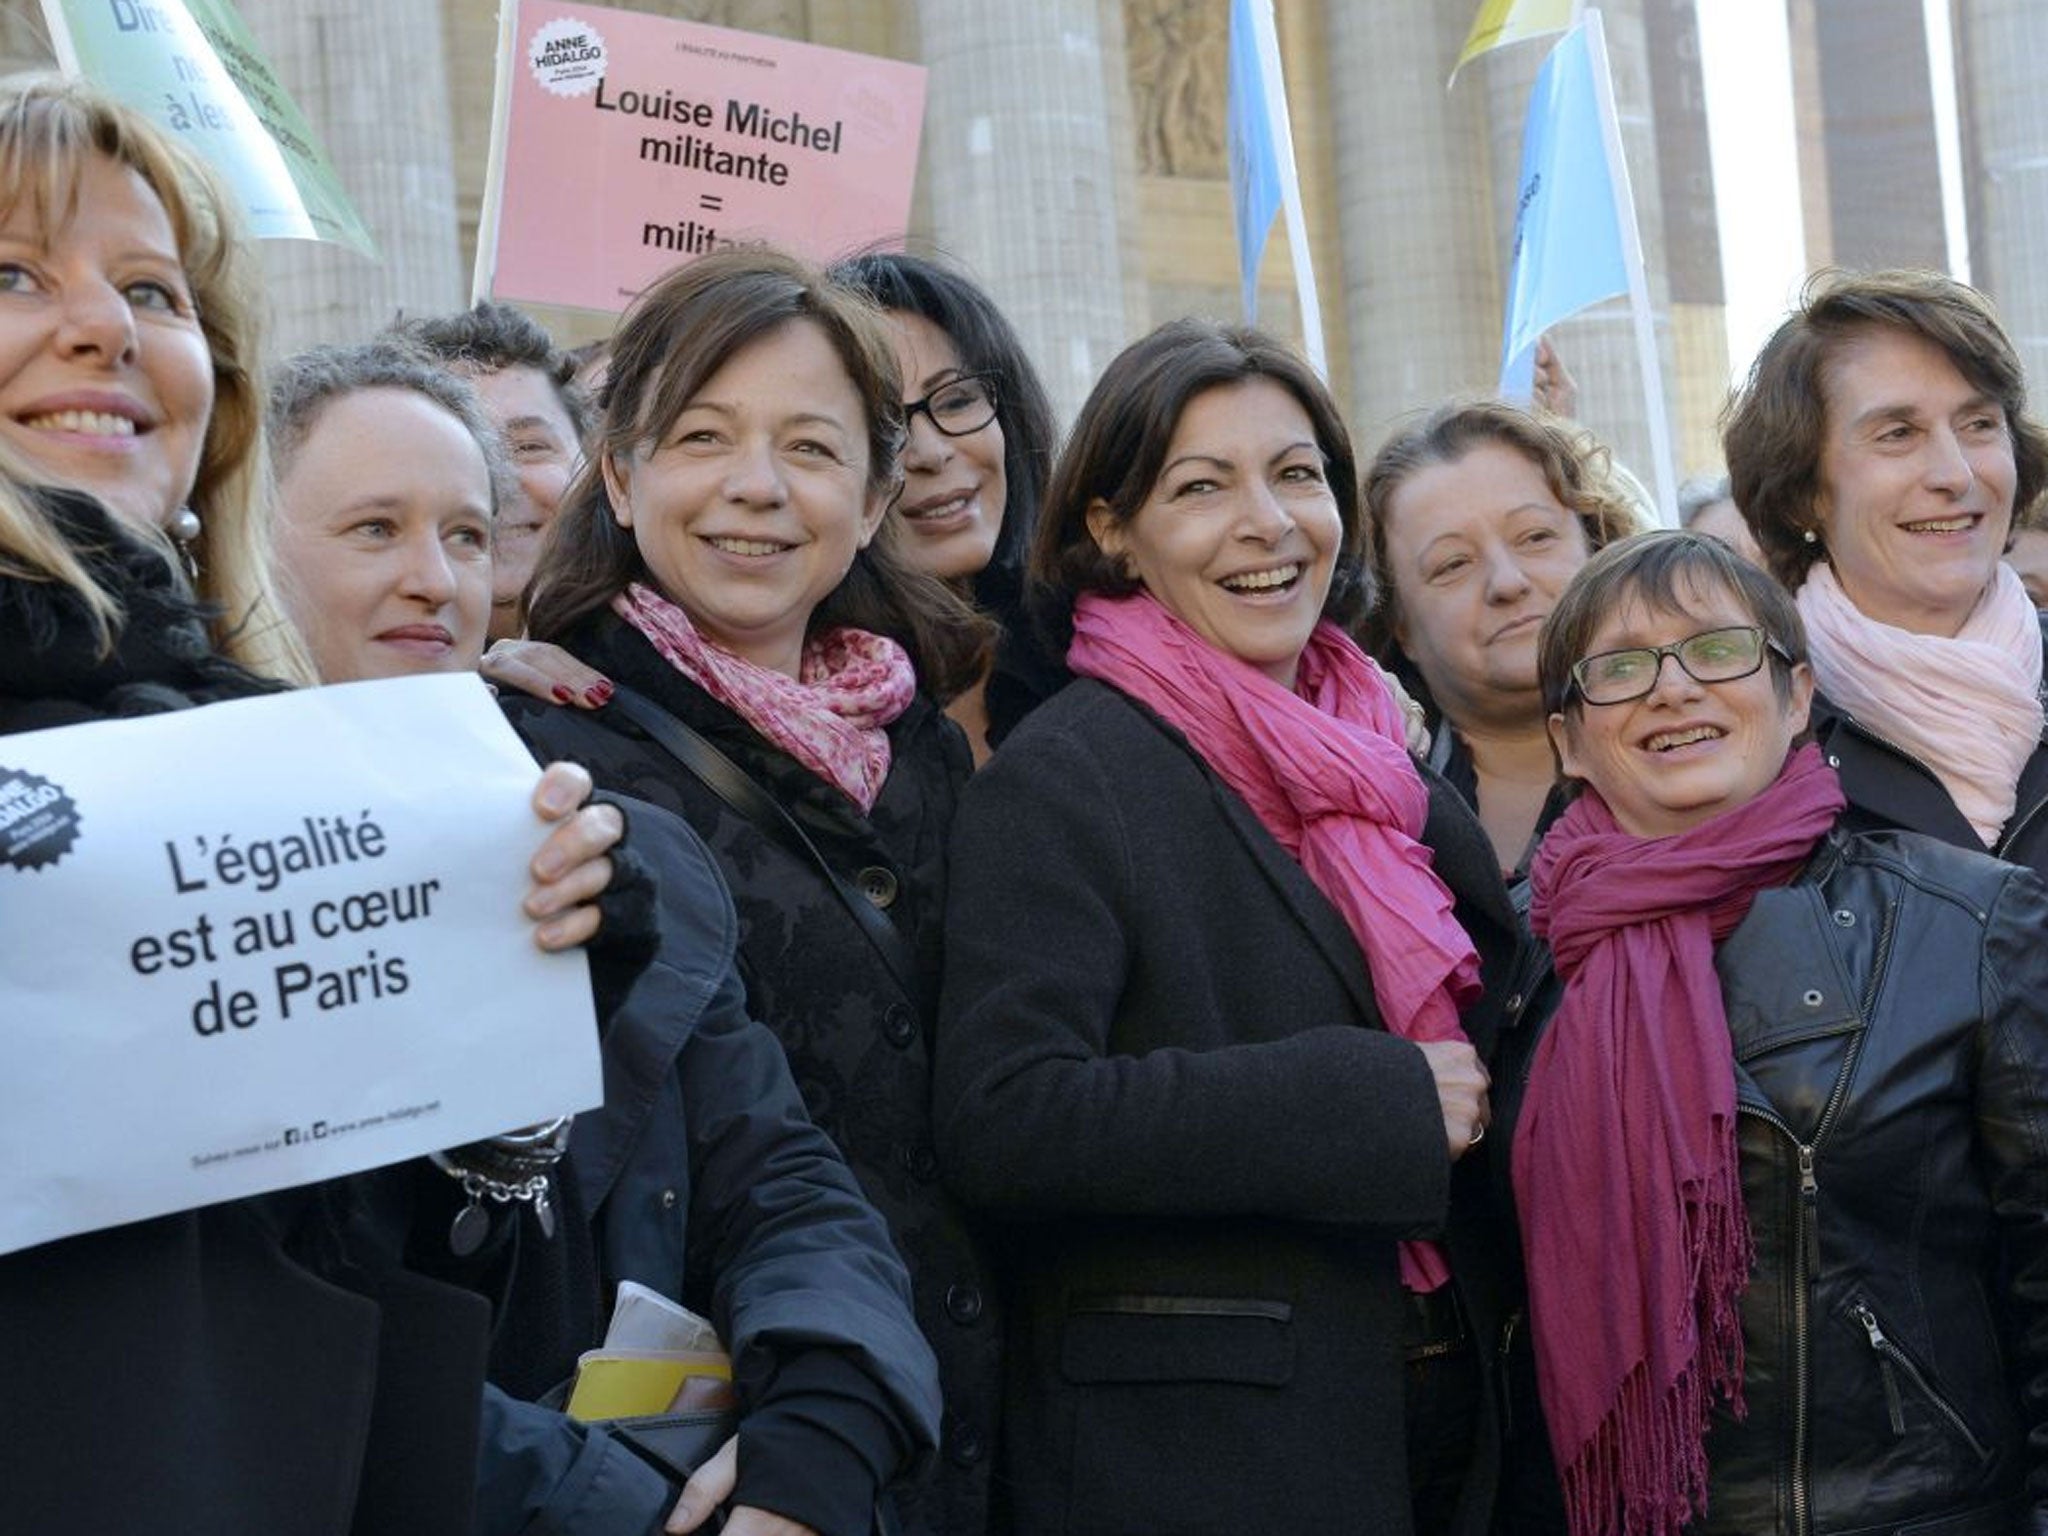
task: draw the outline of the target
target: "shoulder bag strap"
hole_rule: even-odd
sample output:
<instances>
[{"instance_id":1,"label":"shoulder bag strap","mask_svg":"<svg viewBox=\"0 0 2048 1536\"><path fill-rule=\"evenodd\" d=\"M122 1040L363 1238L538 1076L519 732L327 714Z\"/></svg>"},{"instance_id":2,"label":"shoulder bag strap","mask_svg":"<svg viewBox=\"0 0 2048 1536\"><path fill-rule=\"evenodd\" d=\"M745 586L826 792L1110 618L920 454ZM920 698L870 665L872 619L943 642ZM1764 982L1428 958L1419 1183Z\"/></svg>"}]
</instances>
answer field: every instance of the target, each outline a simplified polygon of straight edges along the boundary
<instances>
[{"instance_id":1,"label":"shoulder bag strap","mask_svg":"<svg viewBox=\"0 0 2048 1536\"><path fill-rule=\"evenodd\" d=\"M907 996L916 1001L923 993L915 984L917 967L907 941L887 916L834 870L807 834L783 806L713 742L645 695L621 684L606 707L622 712L732 809L770 839L815 868L868 939Z\"/></svg>"}]
</instances>

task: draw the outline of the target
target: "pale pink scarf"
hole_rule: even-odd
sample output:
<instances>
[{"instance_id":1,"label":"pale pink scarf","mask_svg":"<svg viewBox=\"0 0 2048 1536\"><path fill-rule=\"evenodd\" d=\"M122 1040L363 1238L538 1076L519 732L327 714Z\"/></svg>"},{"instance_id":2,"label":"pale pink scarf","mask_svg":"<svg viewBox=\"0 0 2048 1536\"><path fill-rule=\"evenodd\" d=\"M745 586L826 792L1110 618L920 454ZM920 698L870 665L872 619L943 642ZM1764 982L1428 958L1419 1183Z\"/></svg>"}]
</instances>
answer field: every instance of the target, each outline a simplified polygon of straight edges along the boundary
<instances>
[{"instance_id":1,"label":"pale pink scarf","mask_svg":"<svg viewBox=\"0 0 2048 1536\"><path fill-rule=\"evenodd\" d=\"M1420 841L1429 796L1406 750L1403 715L1377 666L1333 624L1319 623L1303 652L1293 693L1247 662L1214 647L1145 592L1117 600L1090 593L1078 600L1068 664L1075 673L1099 679L1147 706L1179 731L1247 805L1343 917L1361 948L1379 1007L1390 1032L1413 1041L1463 1039L1458 1010L1480 991L1476 950L1453 914L1453 897L1433 868L1430 849ZM1448 1268L1435 1243L1402 1244L1402 1279L1412 1290L1433 1291L1448 1278Z\"/></svg>"},{"instance_id":2,"label":"pale pink scarf","mask_svg":"<svg viewBox=\"0 0 2048 1536\"><path fill-rule=\"evenodd\" d=\"M1870 618L1855 607L1826 561L1814 564L1796 599L1809 636L1815 682L1830 701L1860 723L1928 765L1988 848L1994 845L2015 810L2017 778L2041 742L2044 716L2040 694L2043 672L2042 636L2037 613L2019 577L2003 562L1955 638L1917 634Z\"/></svg>"},{"instance_id":3,"label":"pale pink scarf","mask_svg":"<svg viewBox=\"0 0 2048 1536\"><path fill-rule=\"evenodd\" d=\"M825 629L804 644L798 679L747 661L701 637L683 610L650 587L636 582L612 600L613 610L640 632L676 670L745 720L762 737L852 800L865 813L871 810L888 774L892 754L885 727L903 714L915 695L916 679L908 654L892 639L851 628Z\"/></svg>"}]
</instances>

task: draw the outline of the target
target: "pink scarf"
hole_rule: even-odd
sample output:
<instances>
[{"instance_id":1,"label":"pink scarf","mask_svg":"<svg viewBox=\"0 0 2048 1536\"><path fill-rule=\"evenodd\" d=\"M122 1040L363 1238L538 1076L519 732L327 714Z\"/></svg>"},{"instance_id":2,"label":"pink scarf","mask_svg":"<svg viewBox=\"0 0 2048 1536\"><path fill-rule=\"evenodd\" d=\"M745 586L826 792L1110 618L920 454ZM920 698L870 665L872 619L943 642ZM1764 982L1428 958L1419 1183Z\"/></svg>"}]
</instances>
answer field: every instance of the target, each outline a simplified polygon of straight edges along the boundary
<instances>
[{"instance_id":1,"label":"pink scarf","mask_svg":"<svg viewBox=\"0 0 2048 1536\"><path fill-rule=\"evenodd\" d=\"M1249 664L1214 647L1149 595L1141 593L1121 600L1086 594L1078 601L1068 665L1075 673L1100 679L1142 703L1180 731L1337 908L1360 945L1378 1003L1391 1033L1413 1040L1463 1039L1458 1010L1479 993L1477 952L1452 913L1453 898L1432 867L1430 849L1419 840L1427 814L1428 794L1406 751L1403 715L1375 664L1331 623L1317 625L1302 656L1294 693ZM1402 1245L1403 1280L1412 1290L1434 1290L1449 1277L1435 1244Z\"/></svg>"},{"instance_id":2,"label":"pink scarf","mask_svg":"<svg viewBox=\"0 0 2048 1536\"><path fill-rule=\"evenodd\" d=\"M1811 645L1811 662L1818 686L1834 705L1929 766L1985 844L1992 848L2015 810L2017 781L2029 757L2041 744L2045 716L2040 695L2043 671L2042 635L2036 611L2018 575L2003 562L1955 638L1917 634L1869 618L1855 607L1827 562L1815 563L1796 597Z\"/></svg>"},{"instance_id":3,"label":"pink scarf","mask_svg":"<svg viewBox=\"0 0 2048 1536\"><path fill-rule=\"evenodd\" d=\"M745 660L702 638L682 609L650 587L637 582L613 599L613 610L640 632L677 671L736 713L770 743L847 796L864 814L871 810L887 776L892 755L885 727L902 715L913 699L917 682L907 653L892 639L851 628L826 629L805 642L797 680Z\"/></svg>"},{"instance_id":4,"label":"pink scarf","mask_svg":"<svg viewBox=\"0 0 2048 1536\"><path fill-rule=\"evenodd\" d=\"M1650 839L1623 833L1597 793L1584 792L1549 831L1532 865L1532 927L1550 942L1565 989L1558 1011L1536 1052L1510 1163L1527 1264L1539 1388L1560 1470L1572 1536L1672 1536L1706 1504L1704 1437L1711 1400L1718 1395L1741 1417L1742 1344L1738 1303L1754 1253L1737 1172L1734 1065L1713 947L1741 922L1759 891L1785 884L1801 869L1846 802L1834 773L1810 744L1791 755L1776 781L1751 801L1675 836Z\"/></svg>"}]
</instances>

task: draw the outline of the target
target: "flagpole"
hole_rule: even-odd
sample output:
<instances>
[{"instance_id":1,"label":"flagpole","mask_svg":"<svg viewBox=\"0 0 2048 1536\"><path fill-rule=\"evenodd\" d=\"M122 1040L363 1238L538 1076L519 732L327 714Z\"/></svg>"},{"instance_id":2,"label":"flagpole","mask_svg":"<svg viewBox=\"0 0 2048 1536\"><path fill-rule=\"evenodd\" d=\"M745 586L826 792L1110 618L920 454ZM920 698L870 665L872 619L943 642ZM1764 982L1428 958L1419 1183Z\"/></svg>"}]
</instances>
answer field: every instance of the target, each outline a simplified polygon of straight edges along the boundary
<instances>
[{"instance_id":1,"label":"flagpole","mask_svg":"<svg viewBox=\"0 0 2048 1536\"><path fill-rule=\"evenodd\" d=\"M1620 132L1601 12L1597 6L1585 10L1600 126L1605 148L1628 281L1628 293L1650 435L1658 515L1663 526L1678 527L1675 480L1669 423L1655 338L1643 253Z\"/></svg>"},{"instance_id":2,"label":"flagpole","mask_svg":"<svg viewBox=\"0 0 2048 1536\"><path fill-rule=\"evenodd\" d=\"M1252 7L1258 60L1271 122L1271 132L1280 168L1282 211L1288 238L1306 357L1317 374L1327 382L1329 374L1322 324L1292 138L1291 124L1271 0L1256 0Z\"/></svg>"}]
</instances>

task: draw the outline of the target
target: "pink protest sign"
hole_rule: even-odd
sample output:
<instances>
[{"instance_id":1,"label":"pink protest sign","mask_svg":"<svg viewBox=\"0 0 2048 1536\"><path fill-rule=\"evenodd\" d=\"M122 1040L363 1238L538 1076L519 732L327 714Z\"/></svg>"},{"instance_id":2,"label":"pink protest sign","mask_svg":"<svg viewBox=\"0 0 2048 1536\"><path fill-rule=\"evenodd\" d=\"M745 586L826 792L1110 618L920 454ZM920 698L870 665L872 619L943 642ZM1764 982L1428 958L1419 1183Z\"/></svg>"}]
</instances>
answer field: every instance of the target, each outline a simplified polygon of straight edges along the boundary
<instances>
[{"instance_id":1,"label":"pink protest sign","mask_svg":"<svg viewBox=\"0 0 2048 1536\"><path fill-rule=\"evenodd\" d=\"M819 46L631 12L542 0L517 0L507 8L499 60L498 115L478 268L478 290L499 298L617 312L667 269L729 242L766 240L822 261L875 244L900 244L907 226L925 92L922 67Z\"/></svg>"}]
</instances>

